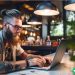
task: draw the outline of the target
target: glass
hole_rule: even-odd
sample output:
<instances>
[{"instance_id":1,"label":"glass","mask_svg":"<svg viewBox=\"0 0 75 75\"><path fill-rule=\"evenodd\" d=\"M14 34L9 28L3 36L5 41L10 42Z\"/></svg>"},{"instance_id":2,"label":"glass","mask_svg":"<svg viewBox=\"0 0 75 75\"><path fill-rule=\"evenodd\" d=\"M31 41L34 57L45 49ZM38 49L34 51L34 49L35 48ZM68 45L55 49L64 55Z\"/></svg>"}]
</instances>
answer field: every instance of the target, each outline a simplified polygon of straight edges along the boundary
<instances>
[{"instance_id":1,"label":"glass","mask_svg":"<svg viewBox=\"0 0 75 75\"><path fill-rule=\"evenodd\" d=\"M18 30L22 28L22 27L18 25L14 25L10 23L6 23L9 24Z\"/></svg>"}]
</instances>

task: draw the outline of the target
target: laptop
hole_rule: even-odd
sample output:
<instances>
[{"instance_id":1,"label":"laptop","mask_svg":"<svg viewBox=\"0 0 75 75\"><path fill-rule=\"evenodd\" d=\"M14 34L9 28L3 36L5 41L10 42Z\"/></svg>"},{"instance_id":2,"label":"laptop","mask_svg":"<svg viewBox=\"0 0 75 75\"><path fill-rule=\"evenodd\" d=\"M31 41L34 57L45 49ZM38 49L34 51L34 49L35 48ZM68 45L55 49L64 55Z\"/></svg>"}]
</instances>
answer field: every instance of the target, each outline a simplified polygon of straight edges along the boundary
<instances>
[{"instance_id":1,"label":"laptop","mask_svg":"<svg viewBox=\"0 0 75 75\"><path fill-rule=\"evenodd\" d=\"M45 70L49 70L53 68L57 65L60 64L61 61L63 57L66 50L66 40L62 40L56 50L55 56L54 57L52 61L49 66L45 67L40 67L42 68L38 67L32 67L30 68L36 69Z\"/></svg>"}]
</instances>

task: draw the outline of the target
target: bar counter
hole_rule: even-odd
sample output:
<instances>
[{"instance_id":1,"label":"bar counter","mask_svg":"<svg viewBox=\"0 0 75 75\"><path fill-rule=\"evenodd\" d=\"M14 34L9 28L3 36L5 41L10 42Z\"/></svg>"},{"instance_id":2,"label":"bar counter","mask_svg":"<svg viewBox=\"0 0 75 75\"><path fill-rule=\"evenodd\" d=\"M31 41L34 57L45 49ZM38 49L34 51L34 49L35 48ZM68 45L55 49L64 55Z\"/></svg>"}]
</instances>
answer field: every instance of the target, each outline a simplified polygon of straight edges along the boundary
<instances>
[{"instance_id":1,"label":"bar counter","mask_svg":"<svg viewBox=\"0 0 75 75\"><path fill-rule=\"evenodd\" d=\"M44 55L50 54L55 52L57 47L49 46L22 46L23 49L26 50L36 51L35 54L39 54Z\"/></svg>"}]
</instances>

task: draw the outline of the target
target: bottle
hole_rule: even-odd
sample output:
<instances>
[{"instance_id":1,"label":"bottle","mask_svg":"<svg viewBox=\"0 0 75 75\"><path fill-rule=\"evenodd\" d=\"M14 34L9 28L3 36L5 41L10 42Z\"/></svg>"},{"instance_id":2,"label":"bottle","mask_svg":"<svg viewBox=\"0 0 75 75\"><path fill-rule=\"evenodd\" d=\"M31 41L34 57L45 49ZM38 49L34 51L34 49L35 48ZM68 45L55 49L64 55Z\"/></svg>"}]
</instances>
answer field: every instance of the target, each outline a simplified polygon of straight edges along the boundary
<instances>
[{"instance_id":1,"label":"bottle","mask_svg":"<svg viewBox=\"0 0 75 75\"><path fill-rule=\"evenodd\" d=\"M51 46L51 43L50 36L47 36L46 44L47 46Z\"/></svg>"}]
</instances>

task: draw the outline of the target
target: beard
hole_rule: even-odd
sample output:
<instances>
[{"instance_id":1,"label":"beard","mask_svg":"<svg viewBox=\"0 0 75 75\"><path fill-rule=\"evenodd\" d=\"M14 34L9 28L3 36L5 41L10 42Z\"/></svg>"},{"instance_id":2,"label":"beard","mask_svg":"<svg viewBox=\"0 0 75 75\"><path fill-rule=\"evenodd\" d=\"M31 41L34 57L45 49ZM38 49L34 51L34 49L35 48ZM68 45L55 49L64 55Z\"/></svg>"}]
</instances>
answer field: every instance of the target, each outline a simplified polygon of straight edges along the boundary
<instances>
[{"instance_id":1,"label":"beard","mask_svg":"<svg viewBox=\"0 0 75 75\"><path fill-rule=\"evenodd\" d=\"M19 36L19 33L12 33L10 29L8 28L5 33L5 38L6 42L8 42L10 44L14 44L15 43L16 44L20 39L17 40L16 37Z\"/></svg>"},{"instance_id":2,"label":"beard","mask_svg":"<svg viewBox=\"0 0 75 75\"><path fill-rule=\"evenodd\" d=\"M9 27L6 31L5 35L6 37L7 42L8 41L12 41L13 39L13 34L9 29Z\"/></svg>"}]
</instances>

